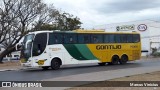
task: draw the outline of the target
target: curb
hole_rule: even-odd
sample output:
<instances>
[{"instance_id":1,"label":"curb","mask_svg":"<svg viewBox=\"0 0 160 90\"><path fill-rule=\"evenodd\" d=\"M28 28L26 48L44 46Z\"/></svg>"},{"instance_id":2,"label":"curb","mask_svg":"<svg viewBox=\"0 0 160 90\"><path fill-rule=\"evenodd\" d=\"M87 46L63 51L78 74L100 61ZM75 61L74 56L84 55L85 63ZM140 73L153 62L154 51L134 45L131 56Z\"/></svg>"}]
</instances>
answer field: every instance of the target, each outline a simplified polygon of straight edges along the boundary
<instances>
[{"instance_id":1,"label":"curb","mask_svg":"<svg viewBox=\"0 0 160 90\"><path fill-rule=\"evenodd\" d=\"M0 72L8 71L12 71L25 70L30 70L27 68L19 68L15 69L0 69Z\"/></svg>"},{"instance_id":2,"label":"curb","mask_svg":"<svg viewBox=\"0 0 160 90\"><path fill-rule=\"evenodd\" d=\"M9 71L17 71L22 69L3 69L1 70L0 71L0 72Z\"/></svg>"}]
</instances>

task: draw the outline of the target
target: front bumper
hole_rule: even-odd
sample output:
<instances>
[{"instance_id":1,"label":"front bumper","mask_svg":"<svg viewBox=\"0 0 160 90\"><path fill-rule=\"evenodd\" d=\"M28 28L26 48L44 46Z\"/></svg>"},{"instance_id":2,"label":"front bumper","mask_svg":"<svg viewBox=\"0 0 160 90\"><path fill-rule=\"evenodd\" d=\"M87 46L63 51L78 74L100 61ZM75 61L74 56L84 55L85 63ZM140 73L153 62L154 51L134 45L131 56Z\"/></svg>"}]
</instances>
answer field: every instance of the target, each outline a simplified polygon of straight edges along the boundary
<instances>
[{"instance_id":1,"label":"front bumper","mask_svg":"<svg viewBox=\"0 0 160 90\"><path fill-rule=\"evenodd\" d=\"M31 63L21 63L21 66L26 67L32 67Z\"/></svg>"}]
</instances>

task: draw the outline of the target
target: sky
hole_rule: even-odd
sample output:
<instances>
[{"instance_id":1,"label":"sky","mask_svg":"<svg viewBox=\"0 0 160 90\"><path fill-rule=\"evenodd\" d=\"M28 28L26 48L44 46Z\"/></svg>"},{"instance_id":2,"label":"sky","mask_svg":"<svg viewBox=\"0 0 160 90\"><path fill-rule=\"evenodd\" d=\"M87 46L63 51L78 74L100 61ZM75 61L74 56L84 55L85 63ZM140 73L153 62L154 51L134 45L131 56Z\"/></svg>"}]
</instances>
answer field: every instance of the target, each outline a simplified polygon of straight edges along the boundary
<instances>
[{"instance_id":1,"label":"sky","mask_svg":"<svg viewBox=\"0 0 160 90\"><path fill-rule=\"evenodd\" d=\"M140 20L153 19L160 20L160 0L44 0L45 3L49 4L53 4L56 8L74 15L75 16L79 17L82 23L81 28L85 28L86 29L91 28L102 25L116 23L132 21Z\"/></svg>"}]
</instances>

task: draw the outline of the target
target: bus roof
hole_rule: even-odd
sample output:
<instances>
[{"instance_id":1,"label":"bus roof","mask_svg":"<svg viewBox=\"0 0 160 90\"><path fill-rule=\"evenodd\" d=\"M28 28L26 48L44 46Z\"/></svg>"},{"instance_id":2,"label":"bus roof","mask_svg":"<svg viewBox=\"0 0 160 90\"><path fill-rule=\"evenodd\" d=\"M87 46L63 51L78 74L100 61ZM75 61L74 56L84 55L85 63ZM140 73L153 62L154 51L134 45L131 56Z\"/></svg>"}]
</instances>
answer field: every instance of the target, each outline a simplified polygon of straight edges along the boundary
<instances>
[{"instance_id":1,"label":"bus roof","mask_svg":"<svg viewBox=\"0 0 160 90\"><path fill-rule=\"evenodd\" d=\"M29 34L33 34L42 33L54 33L52 32L61 33L97 33L101 34L106 33L113 34L111 33L116 34L114 33L120 34L124 33L125 34L138 34L140 33L133 31L135 32L105 32L105 30L82 30L78 29L80 30L67 31L63 31L57 30L51 31L47 30L39 31L29 32Z\"/></svg>"},{"instance_id":2,"label":"bus roof","mask_svg":"<svg viewBox=\"0 0 160 90\"><path fill-rule=\"evenodd\" d=\"M50 33L54 31L44 30L42 31L38 31L30 32L27 34L31 34L44 33Z\"/></svg>"}]
</instances>

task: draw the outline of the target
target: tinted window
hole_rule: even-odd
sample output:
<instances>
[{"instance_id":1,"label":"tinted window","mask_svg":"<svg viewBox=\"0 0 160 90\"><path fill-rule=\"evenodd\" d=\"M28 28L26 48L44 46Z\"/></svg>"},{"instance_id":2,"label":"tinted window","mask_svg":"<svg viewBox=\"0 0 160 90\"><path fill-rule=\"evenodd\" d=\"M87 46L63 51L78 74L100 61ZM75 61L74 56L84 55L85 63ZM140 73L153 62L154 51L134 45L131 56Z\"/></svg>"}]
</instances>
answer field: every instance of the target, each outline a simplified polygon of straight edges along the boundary
<instances>
[{"instance_id":1,"label":"tinted window","mask_svg":"<svg viewBox=\"0 0 160 90\"><path fill-rule=\"evenodd\" d=\"M103 43L103 35L97 34L92 34L91 37L91 43Z\"/></svg>"},{"instance_id":2,"label":"tinted window","mask_svg":"<svg viewBox=\"0 0 160 90\"><path fill-rule=\"evenodd\" d=\"M14 55L14 57L19 57L19 55Z\"/></svg>"},{"instance_id":3,"label":"tinted window","mask_svg":"<svg viewBox=\"0 0 160 90\"><path fill-rule=\"evenodd\" d=\"M105 34L104 37L104 43L109 43L110 41L109 35L107 34Z\"/></svg>"},{"instance_id":4,"label":"tinted window","mask_svg":"<svg viewBox=\"0 0 160 90\"><path fill-rule=\"evenodd\" d=\"M114 35L109 35L110 41L108 42L113 43L115 42Z\"/></svg>"},{"instance_id":5,"label":"tinted window","mask_svg":"<svg viewBox=\"0 0 160 90\"><path fill-rule=\"evenodd\" d=\"M119 34L115 34L115 42L117 43L121 43L121 35Z\"/></svg>"},{"instance_id":6,"label":"tinted window","mask_svg":"<svg viewBox=\"0 0 160 90\"><path fill-rule=\"evenodd\" d=\"M105 34L104 37L104 43L114 43L115 41L114 35L112 34Z\"/></svg>"},{"instance_id":7,"label":"tinted window","mask_svg":"<svg viewBox=\"0 0 160 90\"><path fill-rule=\"evenodd\" d=\"M90 35L88 34L79 34L78 37L78 43L90 43Z\"/></svg>"},{"instance_id":8,"label":"tinted window","mask_svg":"<svg viewBox=\"0 0 160 90\"><path fill-rule=\"evenodd\" d=\"M133 43L139 42L140 40L140 35L138 34L133 34Z\"/></svg>"},{"instance_id":9,"label":"tinted window","mask_svg":"<svg viewBox=\"0 0 160 90\"><path fill-rule=\"evenodd\" d=\"M47 41L47 33L41 33L36 35L34 40L33 43L33 56L38 56L39 55L45 50Z\"/></svg>"},{"instance_id":10,"label":"tinted window","mask_svg":"<svg viewBox=\"0 0 160 90\"><path fill-rule=\"evenodd\" d=\"M48 43L49 45L54 44L62 44L63 42L63 33L50 33L49 36L49 41Z\"/></svg>"},{"instance_id":11,"label":"tinted window","mask_svg":"<svg viewBox=\"0 0 160 90\"><path fill-rule=\"evenodd\" d=\"M127 41L127 35L123 34L121 36L121 41L122 43L126 43Z\"/></svg>"},{"instance_id":12,"label":"tinted window","mask_svg":"<svg viewBox=\"0 0 160 90\"><path fill-rule=\"evenodd\" d=\"M125 35L127 36L127 41L125 42L130 43L132 43L132 34Z\"/></svg>"},{"instance_id":13,"label":"tinted window","mask_svg":"<svg viewBox=\"0 0 160 90\"><path fill-rule=\"evenodd\" d=\"M65 34L64 37L64 43L68 44L73 43L77 43L77 34L67 33L69 34Z\"/></svg>"}]
</instances>

